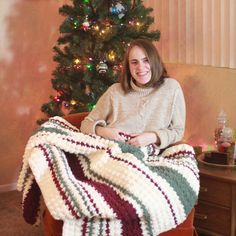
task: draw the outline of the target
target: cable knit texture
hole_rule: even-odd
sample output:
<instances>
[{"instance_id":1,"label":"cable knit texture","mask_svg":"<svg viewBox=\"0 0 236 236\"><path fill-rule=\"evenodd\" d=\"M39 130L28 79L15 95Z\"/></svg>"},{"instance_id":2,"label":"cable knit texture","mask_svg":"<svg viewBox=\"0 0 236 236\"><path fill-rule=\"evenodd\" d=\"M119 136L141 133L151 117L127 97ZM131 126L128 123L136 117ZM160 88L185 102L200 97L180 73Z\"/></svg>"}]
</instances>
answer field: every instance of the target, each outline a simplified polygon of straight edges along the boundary
<instances>
[{"instance_id":1,"label":"cable knit texture","mask_svg":"<svg viewBox=\"0 0 236 236\"><path fill-rule=\"evenodd\" d=\"M160 149L164 148L171 144L179 141L183 138L185 126L185 102L182 90L179 84L175 79L167 78L162 86L158 88L142 88L138 87L133 83L131 83L133 90L125 95L119 83L113 84L103 95L99 100L96 106L84 120L81 125L81 131L85 133L95 133L95 129L96 125L119 128L126 133L132 133L155 132L159 137L161 142Z\"/></svg>"},{"instance_id":2,"label":"cable knit texture","mask_svg":"<svg viewBox=\"0 0 236 236\"><path fill-rule=\"evenodd\" d=\"M156 236L175 227L184 221L196 202L199 190L199 177L197 165L192 147L185 144L176 145L165 150L159 157L153 151L148 156L140 149L125 143L118 143L93 135L85 135L61 117L54 117L42 125L29 140L25 149L22 168L18 182L18 189L23 192L23 204L24 216L27 222L32 224L37 223L40 204L39 197L41 192L47 207L54 218L63 220L63 236L70 236L88 235L95 236Z\"/></svg>"}]
</instances>

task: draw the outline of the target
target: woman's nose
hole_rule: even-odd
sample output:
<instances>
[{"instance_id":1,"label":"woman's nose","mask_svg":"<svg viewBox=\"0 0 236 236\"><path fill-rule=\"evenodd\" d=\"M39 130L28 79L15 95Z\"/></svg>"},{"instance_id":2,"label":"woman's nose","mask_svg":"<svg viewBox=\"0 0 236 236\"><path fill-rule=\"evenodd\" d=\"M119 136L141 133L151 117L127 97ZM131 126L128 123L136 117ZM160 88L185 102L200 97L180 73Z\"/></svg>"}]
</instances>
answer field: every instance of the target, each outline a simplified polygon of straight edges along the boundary
<instances>
[{"instance_id":1,"label":"woman's nose","mask_svg":"<svg viewBox=\"0 0 236 236\"><path fill-rule=\"evenodd\" d=\"M138 68L142 68L144 65L145 64L141 62L140 61L137 65Z\"/></svg>"}]
</instances>

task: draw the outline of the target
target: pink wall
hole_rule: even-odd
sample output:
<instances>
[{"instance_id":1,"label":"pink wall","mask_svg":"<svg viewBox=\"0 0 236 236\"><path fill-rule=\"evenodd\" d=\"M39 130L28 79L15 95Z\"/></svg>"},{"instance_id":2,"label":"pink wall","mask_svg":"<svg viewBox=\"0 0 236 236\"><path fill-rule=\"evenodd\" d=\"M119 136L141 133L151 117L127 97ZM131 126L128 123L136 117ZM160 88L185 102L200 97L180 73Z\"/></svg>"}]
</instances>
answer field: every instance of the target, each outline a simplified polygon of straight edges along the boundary
<instances>
[{"instance_id":1,"label":"pink wall","mask_svg":"<svg viewBox=\"0 0 236 236\"><path fill-rule=\"evenodd\" d=\"M52 71L55 65L52 59L53 55L52 49L59 35L58 28L63 18L58 13L58 8L67 0L29 0L25 1L13 0L0 1L0 95L0 105L1 109L0 124L0 148L1 152L0 159L1 163L0 168L0 191L9 189L14 186L17 179L21 163L25 145L30 135L36 127L36 120L42 116L40 109L42 103L48 101L48 97L52 91L50 80ZM212 138L216 116L221 108L225 109L229 117L230 125L236 129L236 114L235 110L236 98L235 94L236 84L236 70L232 70L225 68L219 68L178 64L168 64L167 66L170 74L180 81L184 91L187 105L187 122L185 139L192 144L199 145L213 144Z\"/></svg>"},{"instance_id":2,"label":"pink wall","mask_svg":"<svg viewBox=\"0 0 236 236\"><path fill-rule=\"evenodd\" d=\"M46 102L51 92L51 72L55 65L52 59L53 55L52 49L59 35L58 27L63 18L58 14L58 9L63 1L49 0L29 0L25 1L12 0L8 1L0 1L0 25L1 29L0 38L0 103L1 110L0 125L0 147L1 153L0 157L1 161L0 170L0 186L7 188L16 181L21 163L23 151L28 138L36 126L36 120L42 117L40 110L42 103Z\"/></svg>"}]
</instances>

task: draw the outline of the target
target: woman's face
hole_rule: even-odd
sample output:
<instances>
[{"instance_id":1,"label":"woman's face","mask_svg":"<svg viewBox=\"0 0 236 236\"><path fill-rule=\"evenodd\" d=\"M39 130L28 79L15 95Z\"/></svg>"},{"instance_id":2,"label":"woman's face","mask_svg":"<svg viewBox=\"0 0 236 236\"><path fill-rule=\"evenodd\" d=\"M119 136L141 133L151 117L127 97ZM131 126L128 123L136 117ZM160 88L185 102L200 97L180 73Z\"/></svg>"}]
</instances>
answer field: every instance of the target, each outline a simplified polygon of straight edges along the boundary
<instances>
[{"instance_id":1,"label":"woman's face","mask_svg":"<svg viewBox=\"0 0 236 236\"><path fill-rule=\"evenodd\" d=\"M146 54L143 49L137 46L135 46L130 50L129 57L129 68L133 79L134 79L137 86L141 87L148 83L151 79L151 74L152 76L150 64Z\"/></svg>"}]
</instances>

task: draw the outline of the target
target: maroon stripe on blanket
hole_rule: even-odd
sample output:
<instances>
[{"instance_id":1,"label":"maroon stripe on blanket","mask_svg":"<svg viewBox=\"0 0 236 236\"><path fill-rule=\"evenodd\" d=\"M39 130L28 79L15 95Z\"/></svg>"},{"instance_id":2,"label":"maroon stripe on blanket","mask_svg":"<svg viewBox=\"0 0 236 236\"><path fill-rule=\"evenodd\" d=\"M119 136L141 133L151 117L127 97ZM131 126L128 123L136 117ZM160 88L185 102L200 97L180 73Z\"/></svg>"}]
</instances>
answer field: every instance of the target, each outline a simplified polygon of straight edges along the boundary
<instances>
[{"instance_id":1,"label":"maroon stripe on blanket","mask_svg":"<svg viewBox=\"0 0 236 236\"><path fill-rule=\"evenodd\" d=\"M110 235L109 222L111 220L107 219L106 222L106 236L109 236Z\"/></svg>"},{"instance_id":2,"label":"maroon stripe on blanket","mask_svg":"<svg viewBox=\"0 0 236 236\"><path fill-rule=\"evenodd\" d=\"M26 196L23 203L23 216L26 222L33 225L34 224L36 223L39 212L40 204L40 200L41 192L38 185L34 179L32 184L31 187L26 195Z\"/></svg>"},{"instance_id":3,"label":"maroon stripe on blanket","mask_svg":"<svg viewBox=\"0 0 236 236\"><path fill-rule=\"evenodd\" d=\"M121 220L122 228L122 232L123 230L122 236L141 236L142 232L139 218L133 206L128 202L120 198L118 194L110 187L105 184L97 182L87 178L84 174L83 170L78 159L75 155L67 153L66 152L66 156L70 167L74 175L78 180L83 181L92 186L102 195L107 203L113 210L116 214L118 219ZM106 232L108 236L110 232L109 227L108 226L108 229L106 226Z\"/></svg>"},{"instance_id":4,"label":"maroon stripe on blanket","mask_svg":"<svg viewBox=\"0 0 236 236\"><path fill-rule=\"evenodd\" d=\"M86 236L87 231L87 227L88 219L86 216L83 220L82 229L82 236Z\"/></svg>"},{"instance_id":5,"label":"maroon stripe on blanket","mask_svg":"<svg viewBox=\"0 0 236 236\"><path fill-rule=\"evenodd\" d=\"M57 177L56 173L54 169L53 163L49 157L49 155L45 147L41 145L37 146L42 149L40 150L44 151L43 152L51 172L53 180L54 183L62 198L73 216L77 219L79 219L80 218L76 211L74 209L66 194L59 181Z\"/></svg>"},{"instance_id":6,"label":"maroon stripe on blanket","mask_svg":"<svg viewBox=\"0 0 236 236\"><path fill-rule=\"evenodd\" d=\"M167 204L168 204L172 214L176 226L178 224L176 216L176 213L174 211L173 206L167 195L159 185L158 183L154 181L154 179L150 176L143 170L136 165L130 162L131 161L123 160L123 159L113 155L111 149L108 149L107 152L111 158L118 161L123 162L130 166L137 171L141 173L152 183L154 184L154 186L158 188L158 189L162 194L166 200Z\"/></svg>"}]
</instances>

